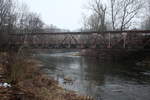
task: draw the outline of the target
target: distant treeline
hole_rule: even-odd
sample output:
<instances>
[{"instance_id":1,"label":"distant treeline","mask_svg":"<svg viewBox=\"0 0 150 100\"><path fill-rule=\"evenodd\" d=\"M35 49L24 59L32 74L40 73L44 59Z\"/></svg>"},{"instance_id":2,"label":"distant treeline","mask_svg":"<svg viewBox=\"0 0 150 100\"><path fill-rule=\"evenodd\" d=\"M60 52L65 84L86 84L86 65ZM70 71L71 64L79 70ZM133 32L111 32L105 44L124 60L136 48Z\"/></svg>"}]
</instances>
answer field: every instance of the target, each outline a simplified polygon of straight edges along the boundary
<instances>
[{"instance_id":1,"label":"distant treeline","mask_svg":"<svg viewBox=\"0 0 150 100\"><path fill-rule=\"evenodd\" d=\"M28 6L25 4L21 4L15 0L0 0L0 46L8 41L8 34L11 33L24 33L47 32L54 32L68 31L70 30L65 30L55 27L57 26L51 25L46 25L42 20L39 14L38 14L34 12L29 11Z\"/></svg>"}]
</instances>

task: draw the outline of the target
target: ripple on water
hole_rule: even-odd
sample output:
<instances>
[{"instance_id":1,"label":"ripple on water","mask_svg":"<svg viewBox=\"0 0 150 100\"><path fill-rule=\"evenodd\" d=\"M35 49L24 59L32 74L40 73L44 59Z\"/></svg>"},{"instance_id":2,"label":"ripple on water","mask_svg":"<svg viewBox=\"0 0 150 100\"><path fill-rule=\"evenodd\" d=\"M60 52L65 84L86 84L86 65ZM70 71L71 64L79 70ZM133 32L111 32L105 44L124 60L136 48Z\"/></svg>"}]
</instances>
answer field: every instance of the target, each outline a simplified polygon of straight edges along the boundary
<instances>
[{"instance_id":1,"label":"ripple on water","mask_svg":"<svg viewBox=\"0 0 150 100\"><path fill-rule=\"evenodd\" d=\"M79 69L80 66L76 64L71 64L70 67L72 69Z\"/></svg>"}]
</instances>

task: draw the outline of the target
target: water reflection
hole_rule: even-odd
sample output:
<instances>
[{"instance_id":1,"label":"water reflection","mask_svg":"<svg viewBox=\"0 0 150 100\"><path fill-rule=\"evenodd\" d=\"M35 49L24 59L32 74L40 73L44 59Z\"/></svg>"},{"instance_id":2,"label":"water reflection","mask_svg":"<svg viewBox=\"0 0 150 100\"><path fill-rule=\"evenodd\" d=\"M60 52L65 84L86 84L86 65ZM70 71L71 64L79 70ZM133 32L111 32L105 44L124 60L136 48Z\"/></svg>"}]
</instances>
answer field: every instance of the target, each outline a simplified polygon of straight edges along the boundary
<instances>
[{"instance_id":1,"label":"water reflection","mask_svg":"<svg viewBox=\"0 0 150 100\"><path fill-rule=\"evenodd\" d=\"M115 63L99 63L101 62L94 58L88 58L82 57L72 56L72 51L71 53L67 53L47 54L40 54L36 56L45 64L44 71L48 73L50 75L57 77L59 76L60 84L64 86L65 88L78 91L82 94L92 95L93 96L99 100L99 99L106 100L148 100L150 99L149 94L150 96L150 76L149 69L132 65L121 64ZM65 77L68 76L75 80L73 85L65 84L63 84L63 78Z\"/></svg>"}]
</instances>

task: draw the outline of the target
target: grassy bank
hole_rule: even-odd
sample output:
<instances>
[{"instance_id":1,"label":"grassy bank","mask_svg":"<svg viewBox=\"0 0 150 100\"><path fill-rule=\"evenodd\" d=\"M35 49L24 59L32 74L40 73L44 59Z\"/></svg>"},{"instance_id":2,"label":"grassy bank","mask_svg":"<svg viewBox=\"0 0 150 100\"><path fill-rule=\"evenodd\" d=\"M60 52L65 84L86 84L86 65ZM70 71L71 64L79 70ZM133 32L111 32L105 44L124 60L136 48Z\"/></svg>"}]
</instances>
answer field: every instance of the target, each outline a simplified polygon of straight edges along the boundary
<instances>
[{"instance_id":1,"label":"grassy bank","mask_svg":"<svg viewBox=\"0 0 150 100\"><path fill-rule=\"evenodd\" d=\"M13 53L9 54L5 52L1 53L0 54L0 75L3 77L0 77L0 83L7 83L11 85L11 87L8 87L0 86L0 100L93 100L91 97L87 96L81 96L75 92L73 91L69 91L59 86L58 82L56 81L52 78L47 76L40 72L40 70L41 62L38 61L31 58L28 58L20 56L15 56L17 55Z\"/></svg>"}]
</instances>

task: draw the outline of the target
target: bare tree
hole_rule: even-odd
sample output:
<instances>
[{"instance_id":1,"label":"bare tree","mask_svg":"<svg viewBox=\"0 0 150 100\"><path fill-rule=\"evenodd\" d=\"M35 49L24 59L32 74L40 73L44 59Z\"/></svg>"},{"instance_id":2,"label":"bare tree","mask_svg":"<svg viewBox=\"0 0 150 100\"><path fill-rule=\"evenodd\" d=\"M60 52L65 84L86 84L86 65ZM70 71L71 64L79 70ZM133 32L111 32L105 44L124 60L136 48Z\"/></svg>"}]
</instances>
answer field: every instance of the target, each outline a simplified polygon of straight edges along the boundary
<instances>
[{"instance_id":1,"label":"bare tree","mask_svg":"<svg viewBox=\"0 0 150 100\"><path fill-rule=\"evenodd\" d=\"M18 28L20 31L21 32L25 32L29 33L36 32L41 32L43 28L44 23L41 19L39 15L36 13L30 12L28 9L27 5L25 4L23 4L20 8L18 12Z\"/></svg>"},{"instance_id":2,"label":"bare tree","mask_svg":"<svg viewBox=\"0 0 150 100\"><path fill-rule=\"evenodd\" d=\"M86 28L91 28L95 30L101 31L106 30L107 26L106 24L107 22L109 23L111 22L112 29L115 30L122 30L129 29L133 24L133 22L137 21L138 16L142 10L142 9L144 5L144 1L138 0L108 0L106 1L108 5L106 6L102 0L93 0L89 5L89 7L92 12L91 16L87 18L84 22L84 25L88 27ZM107 2L111 1L110 2L110 3Z\"/></svg>"},{"instance_id":3,"label":"bare tree","mask_svg":"<svg viewBox=\"0 0 150 100\"><path fill-rule=\"evenodd\" d=\"M146 9L144 15L145 19L143 21L142 19L141 28L145 30L150 30L150 1L148 0L146 0L147 4L146 2L146 8L145 6Z\"/></svg>"},{"instance_id":4,"label":"bare tree","mask_svg":"<svg viewBox=\"0 0 150 100\"><path fill-rule=\"evenodd\" d=\"M111 18L112 26L113 30L122 30L120 31L127 29L129 29L134 19L138 15L140 11L143 7L142 5L143 5L142 1L140 0L110 0L111 14Z\"/></svg>"},{"instance_id":5,"label":"bare tree","mask_svg":"<svg viewBox=\"0 0 150 100\"><path fill-rule=\"evenodd\" d=\"M44 24L39 15L35 13L29 13L29 15L27 17L27 26L28 24L27 29L31 32L42 32L43 26Z\"/></svg>"},{"instance_id":6,"label":"bare tree","mask_svg":"<svg viewBox=\"0 0 150 100\"><path fill-rule=\"evenodd\" d=\"M84 26L90 30L103 31L107 30L106 29L106 24L105 20L106 18L106 6L103 4L102 4L101 0L96 0L92 1L89 5L89 7L92 12L92 15L91 13L90 17L87 18L84 23Z\"/></svg>"},{"instance_id":7,"label":"bare tree","mask_svg":"<svg viewBox=\"0 0 150 100\"><path fill-rule=\"evenodd\" d=\"M12 14L11 16L12 12L12 6L13 8L12 4L12 0L0 0L0 45L5 44L7 42L8 38L8 32L11 27L12 23L10 22L12 22L11 17L12 19Z\"/></svg>"}]
</instances>

